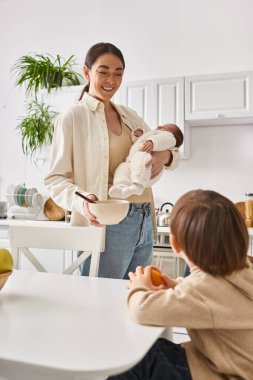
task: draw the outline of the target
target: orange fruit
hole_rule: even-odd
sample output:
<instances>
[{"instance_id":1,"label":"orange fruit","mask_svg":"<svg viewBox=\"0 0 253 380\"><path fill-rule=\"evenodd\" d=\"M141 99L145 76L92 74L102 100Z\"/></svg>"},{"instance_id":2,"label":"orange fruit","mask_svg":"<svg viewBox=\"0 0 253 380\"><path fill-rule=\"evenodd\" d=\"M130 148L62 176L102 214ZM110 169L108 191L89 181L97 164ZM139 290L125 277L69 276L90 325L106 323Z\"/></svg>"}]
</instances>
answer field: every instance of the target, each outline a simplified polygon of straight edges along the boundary
<instances>
[{"instance_id":1,"label":"orange fruit","mask_svg":"<svg viewBox=\"0 0 253 380\"><path fill-rule=\"evenodd\" d=\"M161 276L160 272L159 272L156 270L152 268L151 271L151 280L154 286L165 285L165 283ZM144 272L144 269L141 270Z\"/></svg>"}]
</instances>

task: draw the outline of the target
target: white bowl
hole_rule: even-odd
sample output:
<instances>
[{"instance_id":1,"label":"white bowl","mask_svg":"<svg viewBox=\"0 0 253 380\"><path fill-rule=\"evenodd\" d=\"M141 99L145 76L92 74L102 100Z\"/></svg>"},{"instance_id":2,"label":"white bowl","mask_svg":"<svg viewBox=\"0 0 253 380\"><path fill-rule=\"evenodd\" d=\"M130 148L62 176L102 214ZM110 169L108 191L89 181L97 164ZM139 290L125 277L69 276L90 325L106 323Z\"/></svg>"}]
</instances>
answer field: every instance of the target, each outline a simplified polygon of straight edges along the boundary
<instances>
[{"instance_id":1,"label":"white bowl","mask_svg":"<svg viewBox=\"0 0 253 380\"><path fill-rule=\"evenodd\" d=\"M96 201L96 203L89 203L89 209L91 213L95 216L96 216L97 220L100 224L106 225L110 225L117 224L123 220L126 216L128 212L129 208L129 201L123 200L106 200L104 201Z\"/></svg>"}]
</instances>

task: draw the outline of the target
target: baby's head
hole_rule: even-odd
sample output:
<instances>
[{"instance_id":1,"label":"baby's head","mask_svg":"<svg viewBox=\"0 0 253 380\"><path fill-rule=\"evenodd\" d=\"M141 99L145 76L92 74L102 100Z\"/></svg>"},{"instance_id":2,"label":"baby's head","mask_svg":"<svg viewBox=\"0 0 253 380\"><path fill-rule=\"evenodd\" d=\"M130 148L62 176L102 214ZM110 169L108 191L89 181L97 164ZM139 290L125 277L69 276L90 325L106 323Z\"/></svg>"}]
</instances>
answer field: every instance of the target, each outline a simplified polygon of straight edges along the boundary
<instances>
[{"instance_id":1,"label":"baby's head","mask_svg":"<svg viewBox=\"0 0 253 380\"><path fill-rule=\"evenodd\" d=\"M166 131L172 133L176 140L176 147L180 147L182 144L184 139L183 134L179 127L177 125L173 124L164 124L166 125L159 126L155 129L160 130Z\"/></svg>"},{"instance_id":2,"label":"baby's head","mask_svg":"<svg viewBox=\"0 0 253 380\"><path fill-rule=\"evenodd\" d=\"M238 210L230 200L216 192L208 190L193 190L183 195L175 204L172 211L170 224L171 230L171 237L192 262L205 272L209 273L215 276L225 276L230 274L235 271L240 270L247 266L246 262L248 247L248 232L244 220Z\"/></svg>"}]
</instances>

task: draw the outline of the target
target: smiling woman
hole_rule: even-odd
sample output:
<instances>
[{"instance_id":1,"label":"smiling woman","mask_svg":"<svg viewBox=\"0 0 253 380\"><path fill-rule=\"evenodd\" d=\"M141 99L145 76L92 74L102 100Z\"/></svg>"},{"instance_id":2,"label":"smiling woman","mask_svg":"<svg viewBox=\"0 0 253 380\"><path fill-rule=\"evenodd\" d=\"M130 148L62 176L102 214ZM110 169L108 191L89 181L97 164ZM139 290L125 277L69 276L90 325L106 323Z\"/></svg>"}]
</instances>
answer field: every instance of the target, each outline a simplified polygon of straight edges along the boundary
<instances>
[{"instance_id":1,"label":"smiling woman","mask_svg":"<svg viewBox=\"0 0 253 380\"><path fill-rule=\"evenodd\" d=\"M54 132L50 167L45 183L50 191L52 199L64 209L72 211L71 224L89 224L95 226L101 226L89 208L89 202L75 195L76 191L93 200L105 200L109 199L108 192L113 182L114 173L117 166L126 159L132 144L131 133L140 127L144 131L150 130L148 126L136 112L128 107L116 105L111 100L121 84L125 67L124 57L117 47L109 43L98 43L90 48L87 53L83 69L84 75L89 82L84 88L78 103L62 114L57 119ZM100 261L99 277L127 278L130 271L134 272L137 265L146 266L151 263L153 242L152 225L151 209L154 210L152 193L151 188L147 188L142 195L129 197L130 204L127 216L118 224L106 226L105 249ZM159 174L165 164L172 163L172 168L176 167L179 161L179 152L165 150L154 155L151 161L153 174ZM88 258L81 269L82 275L88 275L90 262Z\"/></svg>"},{"instance_id":2,"label":"smiling woman","mask_svg":"<svg viewBox=\"0 0 253 380\"><path fill-rule=\"evenodd\" d=\"M89 91L90 96L100 96L101 100L111 99L111 98L115 93L118 89L122 81L124 69L123 65L120 59L109 53L105 54L97 59L96 64L95 63L90 70L86 64L84 67L84 72L86 79L90 82Z\"/></svg>"}]
</instances>

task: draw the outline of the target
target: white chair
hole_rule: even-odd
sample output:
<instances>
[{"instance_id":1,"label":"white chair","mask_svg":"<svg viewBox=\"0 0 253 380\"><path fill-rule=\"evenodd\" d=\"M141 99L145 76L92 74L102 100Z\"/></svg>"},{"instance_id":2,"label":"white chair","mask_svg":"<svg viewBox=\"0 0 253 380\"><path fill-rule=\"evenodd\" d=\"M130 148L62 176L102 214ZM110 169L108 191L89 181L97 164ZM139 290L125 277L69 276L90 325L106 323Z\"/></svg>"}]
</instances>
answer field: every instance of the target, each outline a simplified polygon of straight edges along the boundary
<instances>
[{"instance_id":1,"label":"white chair","mask_svg":"<svg viewBox=\"0 0 253 380\"><path fill-rule=\"evenodd\" d=\"M67 223L53 222L49 225L46 221L43 225L43 223L28 223L25 225L15 224L10 226L10 243L12 254L14 258L14 268L19 269L20 265L20 255L22 252L38 271L43 272L47 272L44 267L34 255L29 248L37 248L55 250L69 250L84 251L68 268L63 271L64 274L69 274L73 273L85 259L91 256L90 272L89 273L90 276L98 276L98 271L101 251L104 251L105 228L87 227L74 227Z\"/></svg>"}]
</instances>

